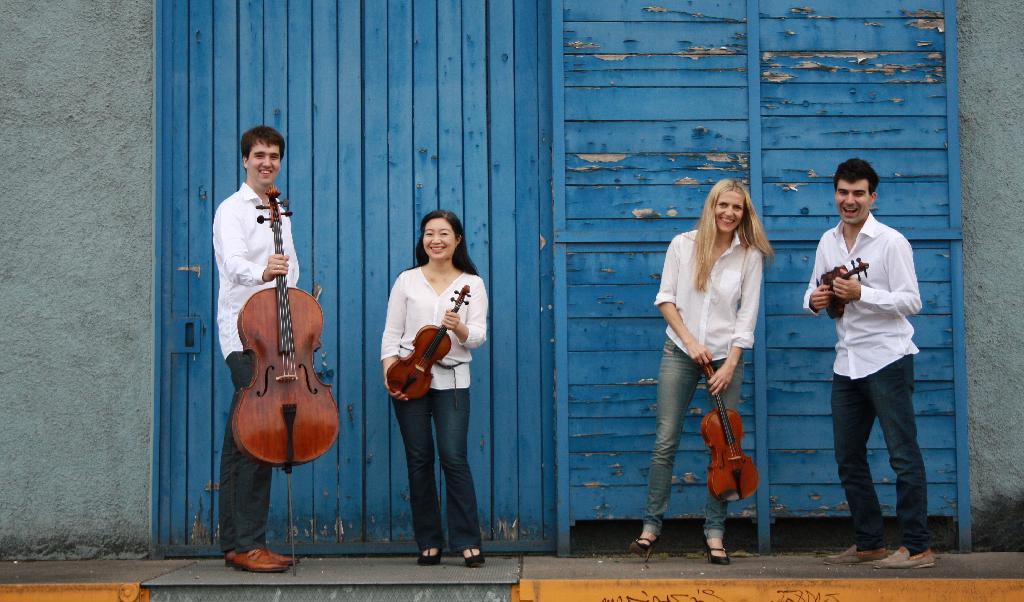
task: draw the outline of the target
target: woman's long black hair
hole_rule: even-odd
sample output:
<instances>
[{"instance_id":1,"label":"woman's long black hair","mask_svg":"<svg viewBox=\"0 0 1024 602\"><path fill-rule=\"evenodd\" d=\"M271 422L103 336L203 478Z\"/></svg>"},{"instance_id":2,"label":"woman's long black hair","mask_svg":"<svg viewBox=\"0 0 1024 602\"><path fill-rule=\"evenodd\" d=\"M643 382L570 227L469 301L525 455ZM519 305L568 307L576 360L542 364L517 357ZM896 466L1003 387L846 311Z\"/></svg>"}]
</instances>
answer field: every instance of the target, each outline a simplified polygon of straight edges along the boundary
<instances>
[{"instance_id":1,"label":"woman's long black hair","mask_svg":"<svg viewBox=\"0 0 1024 602\"><path fill-rule=\"evenodd\" d=\"M461 271L473 275L478 275L478 272L468 253L467 242L465 237L463 225L455 213L447 210L440 209L431 212L424 216L420 225L420 236L414 251L416 267L420 267L429 263L429 258L423 246L425 228L428 222L440 217L449 223L455 235L459 240L459 244L455 249L452 259L454 266Z\"/></svg>"}]
</instances>

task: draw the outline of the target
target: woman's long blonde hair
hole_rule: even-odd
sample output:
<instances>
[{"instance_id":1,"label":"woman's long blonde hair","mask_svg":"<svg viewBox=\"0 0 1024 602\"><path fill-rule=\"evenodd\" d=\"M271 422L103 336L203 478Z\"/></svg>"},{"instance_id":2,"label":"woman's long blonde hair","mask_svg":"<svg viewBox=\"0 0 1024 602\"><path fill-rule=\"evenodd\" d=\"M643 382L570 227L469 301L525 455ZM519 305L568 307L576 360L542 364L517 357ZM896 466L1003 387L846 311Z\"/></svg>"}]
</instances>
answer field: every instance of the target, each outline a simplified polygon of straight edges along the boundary
<instances>
[{"instance_id":1,"label":"woman's long blonde hair","mask_svg":"<svg viewBox=\"0 0 1024 602\"><path fill-rule=\"evenodd\" d=\"M716 183L708 194L698 225L694 251L694 259L696 263L696 269L694 273L694 285L700 291L706 291L713 264L713 256L717 230L714 209L721 195L734 190L743 198L743 215L740 223L736 230L741 244L745 249L753 247L760 251L770 261L774 256L774 252L752 203L748 190L740 181L732 179L723 179Z\"/></svg>"}]
</instances>

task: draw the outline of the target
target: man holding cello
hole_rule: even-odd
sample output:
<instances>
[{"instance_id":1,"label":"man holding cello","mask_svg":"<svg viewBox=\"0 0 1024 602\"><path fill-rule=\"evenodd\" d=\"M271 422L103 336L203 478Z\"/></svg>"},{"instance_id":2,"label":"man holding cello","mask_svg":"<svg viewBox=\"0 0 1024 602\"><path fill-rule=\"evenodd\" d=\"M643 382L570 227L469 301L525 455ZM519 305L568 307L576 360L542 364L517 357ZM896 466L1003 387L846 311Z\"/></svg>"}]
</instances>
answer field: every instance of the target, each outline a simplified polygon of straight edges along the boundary
<instances>
[{"instance_id":1,"label":"man holding cello","mask_svg":"<svg viewBox=\"0 0 1024 602\"><path fill-rule=\"evenodd\" d=\"M217 207L213 227L213 243L219 276L218 323L220 346L230 372L235 391L225 433L220 465L219 508L220 545L225 554L225 563L238 569L256 572L283 572L290 566L291 559L273 552L266 547L265 535L270 499L272 469L245 456L236 446L230 418L234 413L240 390L252 382L253 364L251 356L244 353L238 330L238 315L246 301L257 291L273 287L276 276L286 276L288 286L295 286L300 274L288 217L281 217L284 254L275 254L275 243L272 230L256 221L261 214L257 207L268 203L267 190L271 188L280 170L285 148L284 136L271 127L259 125L242 134L240 145L246 179L239 189Z\"/></svg>"},{"instance_id":2,"label":"man holding cello","mask_svg":"<svg viewBox=\"0 0 1024 602\"><path fill-rule=\"evenodd\" d=\"M825 308L834 320L838 337L831 395L835 457L855 528L855 544L840 554L826 557L825 564L856 564L873 562L875 568L925 568L934 566L935 556L930 549L925 470L918 442L912 396L914 382L913 357L919 350L912 341L913 329L907 317L919 312L922 306L911 246L901 233L877 221L871 213L877 194L878 176L868 162L854 158L839 165L834 176L834 198L841 223L823 234L816 250L814 269L804 296L804 306L816 314ZM897 515L902 531L902 545L890 556L886 552L881 511L867 459L867 441L877 416L897 479Z\"/></svg>"}]
</instances>

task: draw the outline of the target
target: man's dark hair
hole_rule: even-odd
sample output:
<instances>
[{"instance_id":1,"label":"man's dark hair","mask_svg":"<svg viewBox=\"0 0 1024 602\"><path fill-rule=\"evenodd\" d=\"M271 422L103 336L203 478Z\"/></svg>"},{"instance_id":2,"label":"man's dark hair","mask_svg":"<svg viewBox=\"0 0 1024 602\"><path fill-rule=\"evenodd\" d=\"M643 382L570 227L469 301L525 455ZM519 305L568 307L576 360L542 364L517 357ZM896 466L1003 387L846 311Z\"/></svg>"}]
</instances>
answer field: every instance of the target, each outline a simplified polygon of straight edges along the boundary
<instances>
[{"instance_id":1,"label":"man's dark hair","mask_svg":"<svg viewBox=\"0 0 1024 602\"><path fill-rule=\"evenodd\" d=\"M285 154L285 141L283 136L275 129L269 126L263 125L258 125L248 130L242 135L240 144L241 148L241 154L243 159L247 159L253 145L259 142L269 146L277 145L279 147L282 160Z\"/></svg>"},{"instance_id":2,"label":"man's dark hair","mask_svg":"<svg viewBox=\"0 0 1024 602\"><path fill-rule=\"evenodd\" d=\"M833 180L834 182L834 190L838 189L838 182L841 180L852 183L856 182L862 179L867 179L868 183L868 190L869 194L874 193L879 182L879 176L868 162L858 158L852 158L839 165L836 169Z\"/></svg>"}]
</instances>

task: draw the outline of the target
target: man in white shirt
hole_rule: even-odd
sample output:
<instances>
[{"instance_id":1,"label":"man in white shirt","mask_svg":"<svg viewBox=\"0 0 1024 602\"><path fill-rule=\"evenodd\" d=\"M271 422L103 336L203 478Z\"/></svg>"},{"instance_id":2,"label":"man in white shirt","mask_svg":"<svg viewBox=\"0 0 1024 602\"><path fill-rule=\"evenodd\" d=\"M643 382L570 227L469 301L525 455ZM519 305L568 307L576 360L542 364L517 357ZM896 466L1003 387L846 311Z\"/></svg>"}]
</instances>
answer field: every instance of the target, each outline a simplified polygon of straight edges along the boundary
<instances>
[{"instance_id":1,"label":"man in white shirt","mask_svg":"<svg viewBox=\"0 0 1024 602\"><path fill-rule=\"evenodd\" d=\"M225 554L225 563L238 569L256 572L282 572L288 568L291 559L274 553L266 547L265 530L270 498L272 471L269 466L258 464L241 453L235 445L231 422L240 389L249 385L252 379L253 361L243 350L237 327L238 316L245 302L257 291L275 286L276 276L286 276L288 286L295 286L299 273L289 218L282 216L283 254L276 254L273 233L267 223L258 223L257 218L267 213L256 208L268 204L267 192L279 173L286 143L280 133L267 126L257 126L243 133L240 146L246 179L239 189L218 206L213 223L213 243L219 276L218 321L219 341L236 390L226 426L220 465L219 506L220 545Z\"/></svg>"},{"instance_id":2,"label":"man in white shirt","mask_svg":"<svg viewBox=\"0 0 1024 602\"><path fill-rule=\"evenodd\" d=\"M927 523L927 493L924 466L918 442L912 396L914 383L913 356L919 351L912 341L913 329L907 317L920 311L921 303L911 247L905 236L877 221L870 212L877 197L878 176L866 161L854 158L839 165L834 176L835 200L841 223L823 234L817 248L814 269L804 297L804 306L817 314L835 298L844 303L842 314L834 316L838 338L831 394L835 456L855 529L855 545L840 554L825 558L825 564L853 564L874 562L875 568L922 568L935 566ZM902 530L903 544L890 556L885 549L882 514L867 461L867 441L876 416L879 421L897 479L897 517ZM858 260L868 264L867 274L836 279L831 286L820 283L821 275L839 266L845 267Z\"/></svg>"}]
</instances>

